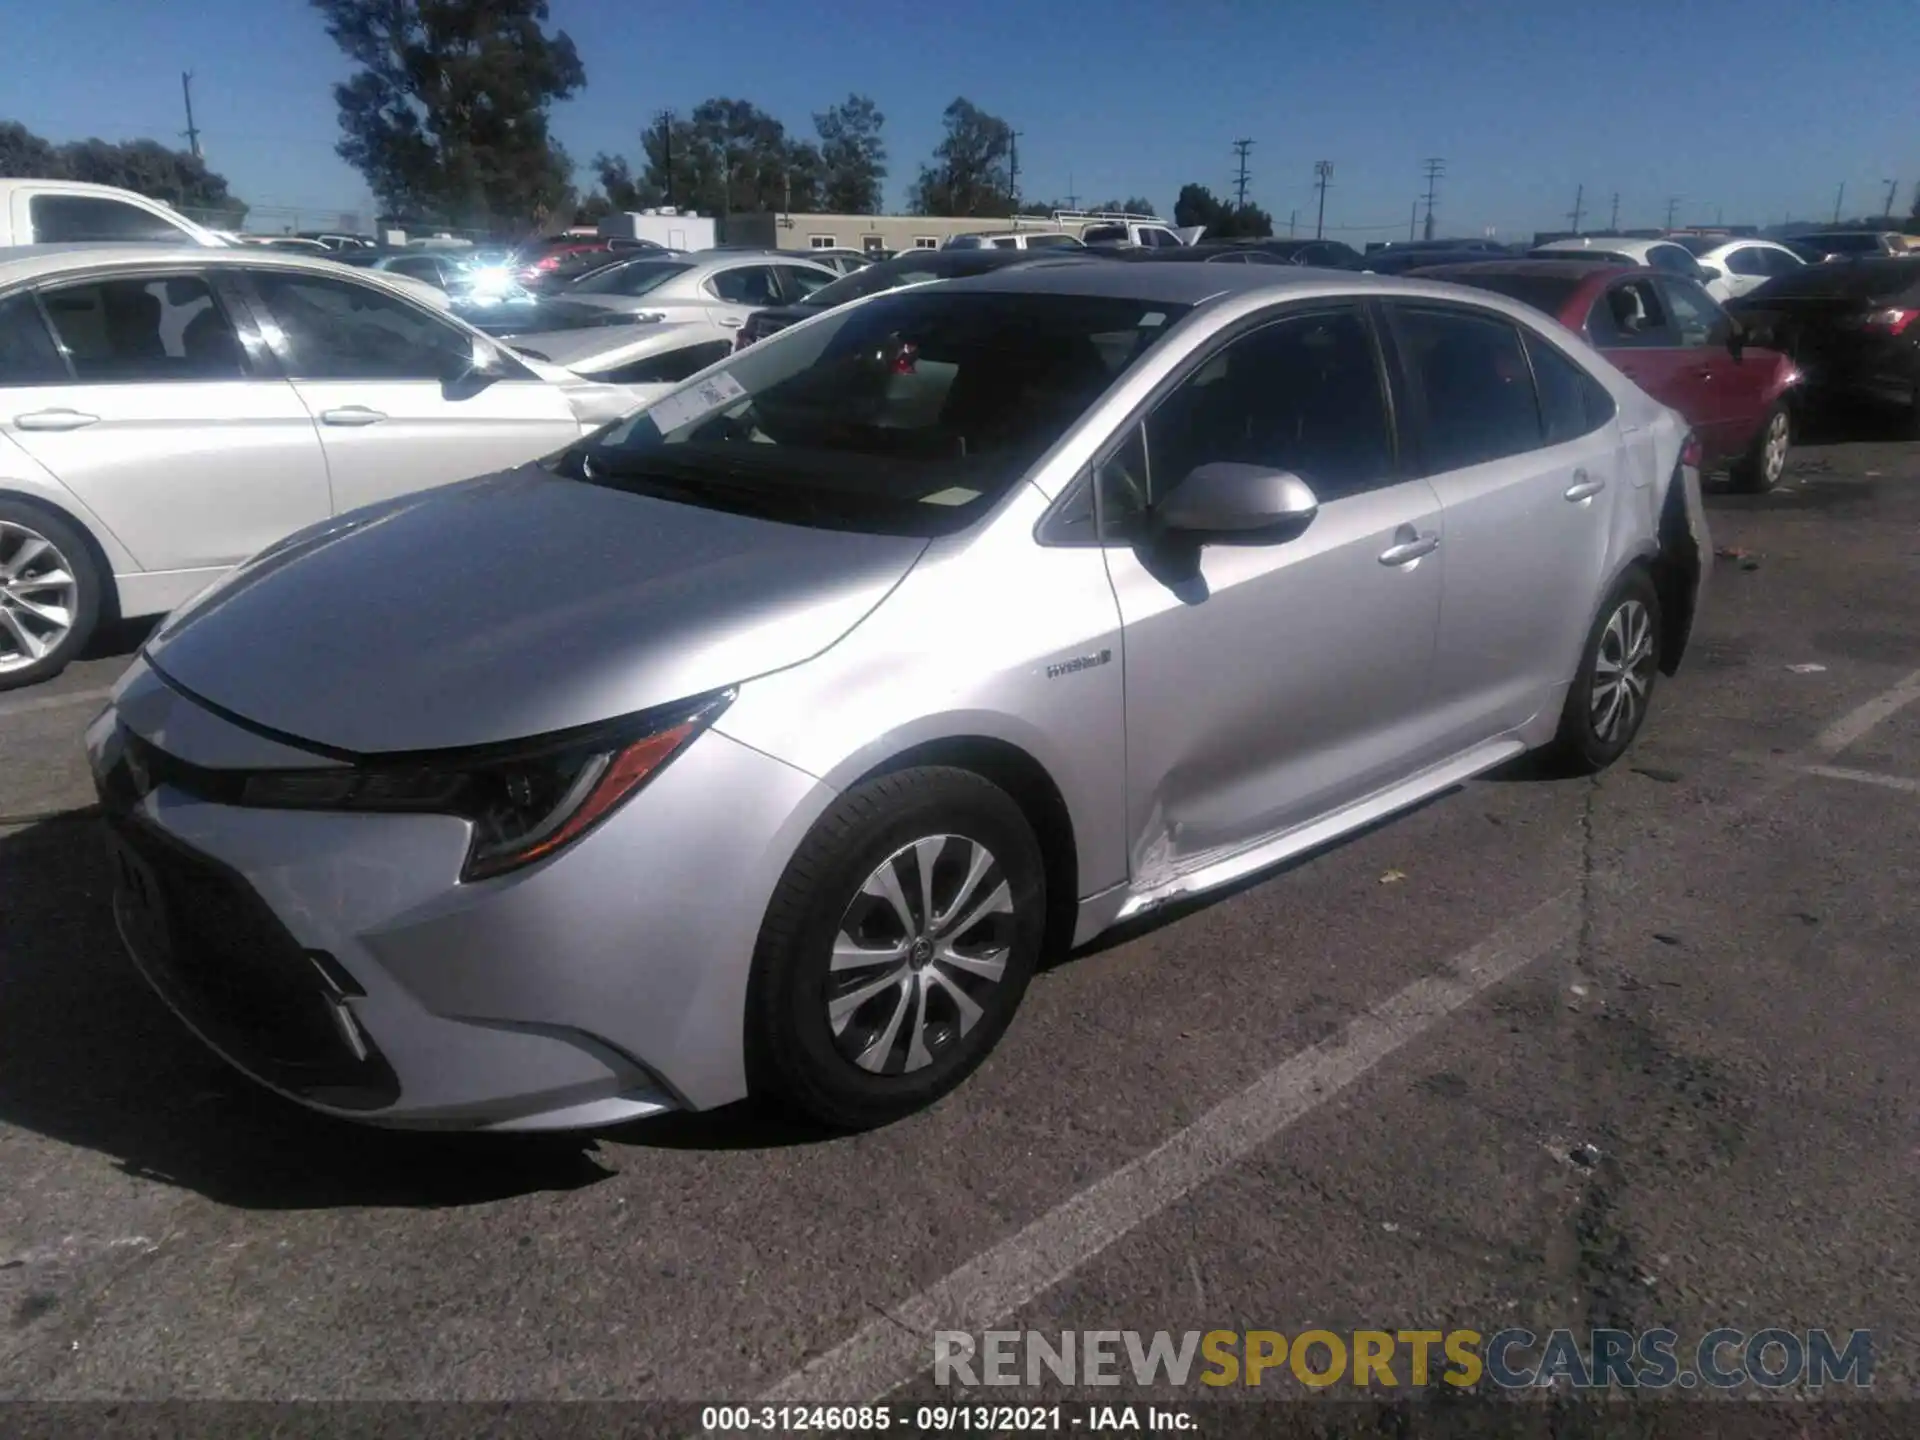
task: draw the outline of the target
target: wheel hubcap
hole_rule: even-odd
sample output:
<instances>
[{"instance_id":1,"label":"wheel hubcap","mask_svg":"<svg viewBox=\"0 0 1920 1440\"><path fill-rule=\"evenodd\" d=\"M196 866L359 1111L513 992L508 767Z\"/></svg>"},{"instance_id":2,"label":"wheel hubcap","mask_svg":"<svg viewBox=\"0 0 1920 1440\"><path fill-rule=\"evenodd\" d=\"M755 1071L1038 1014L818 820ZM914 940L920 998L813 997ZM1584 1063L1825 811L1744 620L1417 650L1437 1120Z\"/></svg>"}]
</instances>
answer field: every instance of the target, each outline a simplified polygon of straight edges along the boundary
<instances>
[{"instance_id":1,"label":"wheel hubcap","mask_svg":"<svg viewBox=\"0 0 1920 1440\"><path fill-rule=\"evenodd\" d=\"M1650 614L1642 602L1627 599L1610 616L1601 636L1590 699L1590 719L1595 736L1605 744L1632 734L1639 721L1649 691L1654 661L1654 642Z\"/></svg>"},{"instance_id":2,"label":"wheel hubcap","mask_svg":"<svg viewBox=\"0 0 1920 1440\"><path fill-rule=\"evenodd\" d=\"M938 835L918 839L894 852L870 874L846 909L834 945L827 985L827 1016L837 1049L849 1061L874 1074L901 1075L929 1066L975 1027L1003 978L1013 933L1014 909L1009 882L994 856L981 844L964 836Z\"/></svg>"},{"instance_id":3,"label":"wheel hubcap","mask_svg":"<svg viewBox=\"0 0 1920 1440\"><path fill-rule=\"evenodd\" d=\"M1786 414L1776 413L1769 422L1764 450L1764 472L1769 483L1777 481L1783 472L1789 446L1789 428Z\"/></svg>"},{"instance_id":4,"label":"wheel hubcap","mask_svg":"<svg viewBox=\"0 0 1920 1440\"><path fill-rule=\"evenodd\" d=\"M48 538L17 522L0 520L0 673L20 670L44 658L62 643L72 630L78 605L78 587L70 562Z\"/></svg>"}]
</instances>

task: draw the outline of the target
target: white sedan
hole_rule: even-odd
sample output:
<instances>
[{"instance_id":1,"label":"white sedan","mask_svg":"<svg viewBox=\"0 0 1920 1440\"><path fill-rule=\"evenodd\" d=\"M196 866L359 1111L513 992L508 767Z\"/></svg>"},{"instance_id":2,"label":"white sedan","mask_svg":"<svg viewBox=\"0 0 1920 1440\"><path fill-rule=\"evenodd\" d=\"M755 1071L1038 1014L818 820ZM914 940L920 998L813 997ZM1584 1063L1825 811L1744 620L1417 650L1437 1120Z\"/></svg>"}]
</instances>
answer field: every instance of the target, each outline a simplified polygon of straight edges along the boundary
<instances>
[{"instance_id":1,"label":"white sedan","mask_svg":"<svg viewBox=\"0 0 1920 1440\"><path fill-rule=\"evenodd\" d=\"M1674 236L1673 241L1687 249L1701 266L1718 273L1705 283L1709 293L1722 303L1758 288L1772 278L1803 268L1807 262L1792 250L1773 241L1751 238L1730 239L1723 236Z\"/></svg>"},{"instance_id":2,"label":"white sedan","mask_svg":"<svg viewBox=\"0 0 1920 1440\"><path fill-rule=\"evenodd\" d=\"M114 248L38 247L0 251L0 690L53 676L77 654L100 618L162 615L288 533L375 501L519 464L554 451L634 407L628 392L510 351L380 276L275 250L146 246Z\"/></svg>"}]
</instances>

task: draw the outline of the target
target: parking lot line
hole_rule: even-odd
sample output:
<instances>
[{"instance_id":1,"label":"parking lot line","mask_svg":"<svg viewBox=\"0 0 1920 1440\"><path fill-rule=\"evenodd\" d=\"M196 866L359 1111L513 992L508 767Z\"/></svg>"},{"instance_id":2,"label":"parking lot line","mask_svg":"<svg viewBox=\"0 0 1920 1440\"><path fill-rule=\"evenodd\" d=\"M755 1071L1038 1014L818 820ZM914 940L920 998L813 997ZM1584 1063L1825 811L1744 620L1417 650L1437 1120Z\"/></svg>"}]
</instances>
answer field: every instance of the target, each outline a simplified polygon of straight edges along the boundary
<instances>
[{"instance_id":1,"label":"parking lot line","mask_svg":"<svg viewBox=\"0 0 1920 1440\"><path fill-rule=\"evenodd\" d=\"M1874 785L1889 789L1911 793L1920 793L1920 781L1912 778L1841 767L1822 765L1810 765L1803 768L1805 773L1819 777Z\"/></svg>"},{"instance_id":2,"label":"parking lot line","mask_svg":"<svg viewBox=\"0 0 1920 1440\"><path fill-rule=\"evenodd\" d=\"M1152 1150L1110 1174L874 1322L783 1381L763 1398L769 1402L823 1402L881 1396L910 1379L928 1364L930 1337L935 1330L983 1330L1042 1294L1140 1224L1261 1147L1295 1121L1345 1090L1386 1058L1478 995L1578 935L1580 894L1569 888L1453 959L1441 975L1421 978L1352 1022L1337 1037L1296 1054Z\"/></svg>"},{"instance_id":3,"label":"parking lot line","mask_svg":"<svg viewBox=\"0 0 1920 1440\"><path fill-rule=\"evenodd\" d=\"M763 1402L855 1403L880 1399L928 1368L935 1331L985 1331L1047 1291L1141 1224L1264 1145L1469 1001L1577 936L1581 920L1581 893L1571 888L1557 894L1446 963L1439 974L1416 981L1353 1021L1336 1037L1290 1057L1154 1149L1117 1169L924 1290L883 1310L883 1315L769 1388ZM1801 776L1823 768L1803 762L1840 753L1920 696L1920 671L1825 726L1801 757L1791 757L1727 808L1735 817L1761 807Z\"/></svg>"},{"instance_id":4,"label":"parking lot line","mask_svg":"<svg viewBox=\"0 0 1920 1440\"><path fill-rule=\"evenodd\" d=\"M1824 729L1814 743L1814 751L1830 758L1838 755L1902 708L1920 698L1920 671L1915 671L1891 689L1871 699Z\"/></svg>"},{"instance_id":5,"label":"parking lot line","mask_svg":"<svg viewBox=\"0 0 1920 1440\"><path fill-rule=\"evenodd\" d=\"M10 700L0 700L0 718L16 715L40 712L104 701L111 693L111 686L42 696L31 696Z\"/></svg>"}]
</instances>

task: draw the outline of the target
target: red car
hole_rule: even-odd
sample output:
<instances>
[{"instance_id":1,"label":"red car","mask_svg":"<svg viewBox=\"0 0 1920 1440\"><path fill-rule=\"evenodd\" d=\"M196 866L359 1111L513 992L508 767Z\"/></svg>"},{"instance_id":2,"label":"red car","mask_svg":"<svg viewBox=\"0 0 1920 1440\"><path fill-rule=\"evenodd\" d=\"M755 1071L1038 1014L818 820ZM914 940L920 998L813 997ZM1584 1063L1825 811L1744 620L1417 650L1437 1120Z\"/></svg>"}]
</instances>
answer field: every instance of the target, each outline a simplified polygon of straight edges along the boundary
<instances>
[{"instance_id":1,"label":"red car","mask_svg":"<svg viewBox=\"0 0 1920 1440\"><path fill-rule=\"evenodd\" d=\"M1788 356L1742 344L1740 327L1700 284L1681 275L1644 268L1577 260L1512 260L1430 266L1409 276L1457 283L1507 296L1546 312L1590 342L1649 395L1685 416L1700 438L1707 462L1729 463L1735 483L1746 490L1765 491L1779 482L1791 437L1786 394L1800 376Z\"/></svg>"}]
</instances>

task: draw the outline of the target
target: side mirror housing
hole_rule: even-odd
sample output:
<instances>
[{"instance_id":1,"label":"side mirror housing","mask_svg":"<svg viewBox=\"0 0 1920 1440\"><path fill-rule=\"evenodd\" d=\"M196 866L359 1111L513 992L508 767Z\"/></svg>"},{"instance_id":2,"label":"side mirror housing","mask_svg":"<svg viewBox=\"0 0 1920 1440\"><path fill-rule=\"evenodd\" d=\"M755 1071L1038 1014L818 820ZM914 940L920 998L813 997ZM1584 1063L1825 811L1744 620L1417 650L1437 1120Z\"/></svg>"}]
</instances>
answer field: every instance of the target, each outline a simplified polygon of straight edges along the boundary
<instances>
[{"instance_id":1,"label":"side mirror housing","mask_svg":"<svg viewBox=\"0 0 1920 1440\"><path fill-rule=\"evenodd\" d=\"M1212 462L1193 469L1153 511L1161 530L1203 540L1211 538L1255 539L1281 532L1296 533L1314 520L1319 501L1305 481L1292 472L1233 462Z\"/></svg>"}]
</instances>

